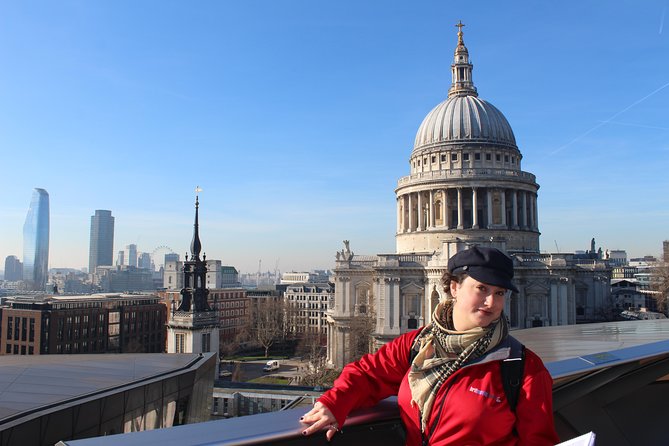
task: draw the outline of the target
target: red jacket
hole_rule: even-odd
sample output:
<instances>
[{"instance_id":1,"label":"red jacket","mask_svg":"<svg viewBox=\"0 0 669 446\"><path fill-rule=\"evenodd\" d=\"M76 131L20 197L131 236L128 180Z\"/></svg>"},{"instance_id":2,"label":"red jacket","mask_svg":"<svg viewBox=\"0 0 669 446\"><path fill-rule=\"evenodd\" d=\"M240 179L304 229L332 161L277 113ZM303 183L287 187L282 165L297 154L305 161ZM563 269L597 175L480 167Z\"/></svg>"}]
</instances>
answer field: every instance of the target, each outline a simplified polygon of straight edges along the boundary
<instances>
[{"instance_id":1,"label":"red jacket","mask_svg":"<svg viewBox=\"0 0 669 446\"><path fill-rule=\"evenodd\" d=\"M552 406L552 379L539 357L526 348L524 376L515 415L508 407L501 377L500 362L507 358L510 350L500 345L472 364L466 365L448 378L441 386L432 409L426 431L430 446L459 445L553 445L560 442L554 428ZM374 354L364 356L358 361L347 365L334 383L334 387L322 395L319 401L328 407L337 419L339 426L343 426L346 417L352 409L372 406L388 396L397 395L401 416L407 432L407 445L422 445L422 439L419 424L419 410L411 405L411 394L407 378L412 344L420 329L400 336L382 347Z\"/></svg>"}]
</instances>

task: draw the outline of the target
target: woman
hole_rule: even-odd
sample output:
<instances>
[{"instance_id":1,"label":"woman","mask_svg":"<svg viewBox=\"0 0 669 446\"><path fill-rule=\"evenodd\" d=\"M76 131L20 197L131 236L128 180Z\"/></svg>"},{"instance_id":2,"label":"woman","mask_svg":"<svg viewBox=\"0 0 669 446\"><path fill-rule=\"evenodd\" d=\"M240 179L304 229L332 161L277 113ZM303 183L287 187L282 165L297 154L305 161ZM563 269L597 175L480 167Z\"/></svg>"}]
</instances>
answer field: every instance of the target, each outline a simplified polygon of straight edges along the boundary
<instances>
[{"instance_id":1,"label":"woman","mask_svg":"<svg viewBox=\"0 0 669 446\"><path fill-rule=\"evenodd\" d=\"M507 322L502 312L509 291L518 291L513 282L513 264L510 258L496 248L474 247L455 254L450 260L443 281L448 298L440 303L434 311L432 322L423 328L400 336L374 353L346 366L332 388L322 395L311 410L300 419L309 426L302 432L305 436L325 429L328 442L344 423L345 418L352 409L371 406L390 395L397 395L401 417L406 428L406 445L554 445L559 441L554 429L552 409L552 380L539 357L528 349L524 349L524 370L514 410L511 406L502 376L502 361L521 359L522 349L512 348L520 344L509 335Z\"/></svg>"}]
</instances>

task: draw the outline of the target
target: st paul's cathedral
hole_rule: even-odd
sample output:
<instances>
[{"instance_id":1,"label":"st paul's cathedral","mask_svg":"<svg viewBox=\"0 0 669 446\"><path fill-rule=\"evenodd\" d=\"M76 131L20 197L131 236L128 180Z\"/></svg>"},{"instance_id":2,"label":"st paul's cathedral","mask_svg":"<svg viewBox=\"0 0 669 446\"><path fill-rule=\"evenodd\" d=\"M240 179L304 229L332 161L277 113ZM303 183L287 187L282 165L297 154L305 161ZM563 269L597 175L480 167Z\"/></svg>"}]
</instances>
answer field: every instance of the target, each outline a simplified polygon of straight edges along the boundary
<instances>
[{"instance_id":1,"label":"st paul's cathedral","mask_svg":"<svg viewBox=\"0 0 669 446\"><path fill-rule=\"evenodd\" d=\"M428 113L418 129L409 161L410 174L399 179L395 190L397 207L396 254L362 255L354 254L348 241L337 255L334 272L335 294L328 307L328 365L340 368L350 360L351 322L358 316L372 317L376 324L372 336L375 349L401 334L427 324L436 305L445 294L441 282L449 258L456 252L474 245L493 246L506 252L514 260L515 282L519 289L506 302L505 312L512 328L573 324L600 320L610 305L610 269L605 262L596 258L584 259L574 254L540 254L536 176L521 169L522 157L512 129L504 115L495 106L479 97L472 76L472 65L463 39L462 24L458 24L459 29L452 67L452 82L447 98Z\"/></svg>"}]
</instances>

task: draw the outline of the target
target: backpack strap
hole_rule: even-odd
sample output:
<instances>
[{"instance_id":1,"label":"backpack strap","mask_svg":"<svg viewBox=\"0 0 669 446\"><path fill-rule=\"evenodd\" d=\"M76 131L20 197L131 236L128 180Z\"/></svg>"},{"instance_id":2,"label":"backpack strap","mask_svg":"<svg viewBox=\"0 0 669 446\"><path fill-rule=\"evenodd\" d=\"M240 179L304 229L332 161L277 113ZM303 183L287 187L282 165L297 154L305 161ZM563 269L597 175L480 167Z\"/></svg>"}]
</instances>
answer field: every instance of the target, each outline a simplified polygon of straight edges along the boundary
<instances>
[{"instance_id":1,"label":"backpack strap","mask_svg":"<svg viewBox=\"0 0 669 446\"><path fill-rule=\"evenodd\" d=\"M520 390L524 372L525 356L525 346L513 337L509 336L511 351L509 357L501 362L501 374L504 391L510 410L515 413L516 407L518 402Z\"/></svg>"}]
</instances>

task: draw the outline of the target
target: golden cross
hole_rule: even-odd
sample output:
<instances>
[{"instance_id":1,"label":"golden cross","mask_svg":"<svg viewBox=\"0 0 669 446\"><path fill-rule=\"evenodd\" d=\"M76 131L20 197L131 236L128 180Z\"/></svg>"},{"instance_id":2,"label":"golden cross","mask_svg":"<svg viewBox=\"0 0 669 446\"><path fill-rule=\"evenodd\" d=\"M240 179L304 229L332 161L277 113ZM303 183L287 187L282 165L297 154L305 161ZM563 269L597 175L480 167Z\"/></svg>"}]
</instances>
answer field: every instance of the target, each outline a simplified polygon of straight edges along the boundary
<instances>
[{"instance_id":1,"label":"golden cross","mask_svg":"<svg viewBox=\"0 0 669 446\"><path fill-rule=\"evenodd\" d=\"M459 33L463 32L462 31L462 27L466 26L463 23L462 25L461 19L458 24L454 25L459 28Z\"/></svg>"}]
</instances>

